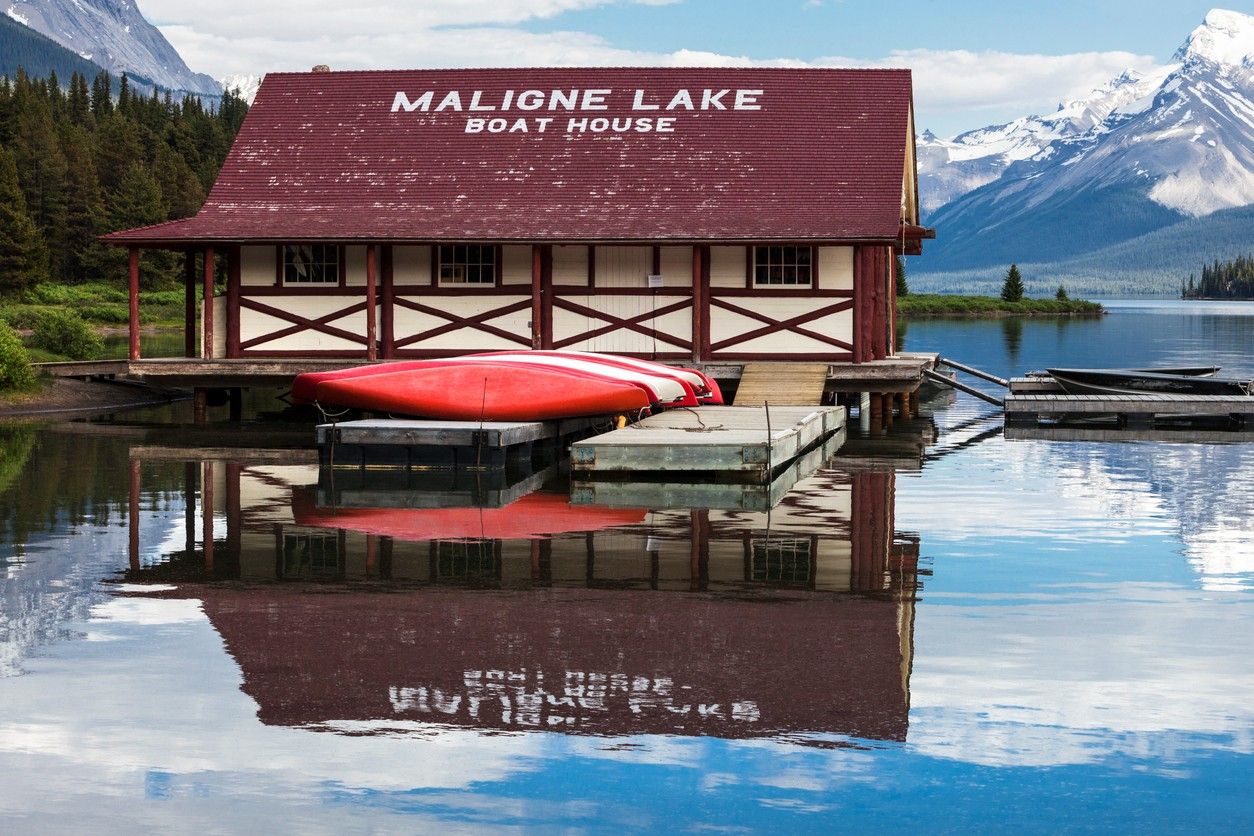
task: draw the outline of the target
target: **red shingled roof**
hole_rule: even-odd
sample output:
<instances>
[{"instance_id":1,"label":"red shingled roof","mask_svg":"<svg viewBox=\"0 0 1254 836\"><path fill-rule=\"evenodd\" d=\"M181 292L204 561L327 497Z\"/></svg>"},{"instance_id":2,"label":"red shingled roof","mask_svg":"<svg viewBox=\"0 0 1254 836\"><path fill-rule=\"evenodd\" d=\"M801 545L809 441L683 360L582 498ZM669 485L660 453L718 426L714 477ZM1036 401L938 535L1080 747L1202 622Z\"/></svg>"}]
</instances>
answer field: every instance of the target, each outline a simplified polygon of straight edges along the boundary
<instances>
[{"instance_id":1,"label":"red shingled roof","mask_svg":"<svg viewBox=\"0 0 1254 836\"><path fill-rule=\"evenodd\" d=\"M685 240L890 240L898 237L911 97L909 70L616 68L369 71L267 75L204 208L192 218L106 236L114 244L269 240ZM434 110L449 91L459 91L465 109L474 91L482 91L479 105L500 104L508 92L564 90L609 90L604 111L535 110L479 111ZM674 118L673 132L568 132L568 119ZM467 118L527 119L528 132L467 133ZM430 110L392 111L398 90L411 101L432 90ZM734 109L737 89L760 90L758 110ZM699 110L704 89L732 91L718 99L727 109ZM680 89L689 90L698 110L664 109ZM637 89L646 104L659 103L662 110L632 111ZM555 117L543 133L536 131L538 117Z\"/></svg>"}]
</instances>

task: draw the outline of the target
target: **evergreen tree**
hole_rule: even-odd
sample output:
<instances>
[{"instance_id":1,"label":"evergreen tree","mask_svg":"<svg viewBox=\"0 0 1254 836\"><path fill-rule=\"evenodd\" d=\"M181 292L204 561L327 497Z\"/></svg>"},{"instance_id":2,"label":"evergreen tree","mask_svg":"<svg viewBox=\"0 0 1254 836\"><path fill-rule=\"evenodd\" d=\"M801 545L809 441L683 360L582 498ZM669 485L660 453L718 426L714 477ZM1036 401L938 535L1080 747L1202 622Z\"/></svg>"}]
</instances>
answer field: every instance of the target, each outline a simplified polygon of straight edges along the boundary
<instances>
[{"instance_id":1,"label":"evergreen tree","mask_svg":"<svg viewBox=\"0 0 1254 836\"><path fill-rule=\"evenodd\" d=\"M102 71L92 78L74 72L64 90L57 78L41 80L19 70L11 77L0 76L0 147L12 156L23 205L19 213L8 199L3 234L8 254L5 280L11 286L20 272L24 284L29 274L69 283L100 279L122 283L126 280L125 253L98 243L100 233L195 214L216 176L248 107L236 96L227 97L216 111L205 108L197 97L188 96L176 102L165 90L140 95L127 78L119 107L110 96L115 81ZM145 283L158 286L177 271L174 255L156 251L145 259ZM12 253L26 253L29 221L36 224L36 268Z\"/></svg>"},{"instance_id":2,"label":"evergreen tree","mask_svg":"<svg viewBox=\"0 0 1254 836\"><path fill-rule=\"evenodd\" d=\"M98 239L105 227L105 211L89 139L83 131L71 127L67 132L65 144L65 156L67 161L65 221L57 239L58 248L63 254L60 279L75 283L99 278L108 260L105 249Z\"/></svg>"},{"instance_id":3,"label":"evergreen tree","mask_svg":"<svg viewBox=\"0 0 1254 836\"><path fill-rule=\"evenodd\" d=\"M154 165L154 173L161 189L166 218L171 219L189 217L195 214L204 202L205 192L197 176L182 158L168 146L162 144L157 150Z\"/></svg>"},{"instance_id":4,"label":"evergreen tree","mask_svg":"<svg viewBox=\"0 0 1254 836\"><path fill-rule=\"evenodd\" d=\"M903 255L899 254L896 257L896 294L898 297L907 296L909 292L906 275L906 265Z\"/></svg>"},{"instance_id":5,"label":"evergreen tree","mask_svg":"<svg viewBox=\"0 0 1254 836\"><path fill-rule=\"evenodd\" d=\"M1060 284L1056 292L1055 296L1056 300L1061 301L1068 301L1069 298L1066 290L1064 286Z\"/></svg>"},{"instance_id":6,"label":"evergreen tree","mask_svg":"<svg viewBox=\"0 0 1254 836\"><path fill-rule=\"evenodd\" d=\"M1016 264L1012 264L1009 268L1006 275L1001 293L1001 300L1009 302L1017 302L1023 300L1024 290L1024 284L1019 270Z\"/></svg>"},{"instance_id":7,"label":"evergreen tree","mask_svg":"<svg viewBox=\"0 0 1254 836\"><path fill-rule=\"evenodd\" d=\"M45 241L50 241L64 221L66 164L54 126L52 114L46 102L41 102L28 95L16 99L17 113L12 150L28 212L38 227Z\"/></svg>"},{"instance_id":8,"label":"evergreen tree","mask_svg":"<svg viewBox=\"0 0 1254 836\"><path fill-rule=\"evenodd\" d=\"M14 156L6 149L0 146L0 289L7 291L18 290L48 278L46 248L37 228L28 211L19 183Z\"/></svg>"},{"instance_id":9,"label":"evergreen tree","mask_svg":"<svg viewBox=\"0 0 1254 836\"><path fill-rule=\"evenodd\" d=\"M112 80L107 72L101 72L93 79L91 95L91 113L95 118L100 119L112 112L112 101L111 94Z\"/></svg>"},{"instance_id":10,"label":"evergreen tree","mask_svg":"<svg viewBox=\"0 0 1254 836\"><path fill-rule=\"evenodd\" d=\"M109 200L109 230L120 230L156 224L166 219L160 187L156 179L142 163L133 163ZM146 256L146 269L141 273L144 289L157 289L171 285L175 273L174 253L155 251ZM126 274L126 254L121 248L109 248L105 268L121 276Z\"/></svg>"},{"instance_id":11,"label":"evergreen tree","mask_svg":"<svg viewBox=\"0 0 1254 836\"><path fill-rule=\"evenodd\" d=\"M69 118L72 124L79 127L87 127L91 114L91 101L85 78L80 74L76 72L72 75L67 104Z\"/></svg>"}]
</instances>

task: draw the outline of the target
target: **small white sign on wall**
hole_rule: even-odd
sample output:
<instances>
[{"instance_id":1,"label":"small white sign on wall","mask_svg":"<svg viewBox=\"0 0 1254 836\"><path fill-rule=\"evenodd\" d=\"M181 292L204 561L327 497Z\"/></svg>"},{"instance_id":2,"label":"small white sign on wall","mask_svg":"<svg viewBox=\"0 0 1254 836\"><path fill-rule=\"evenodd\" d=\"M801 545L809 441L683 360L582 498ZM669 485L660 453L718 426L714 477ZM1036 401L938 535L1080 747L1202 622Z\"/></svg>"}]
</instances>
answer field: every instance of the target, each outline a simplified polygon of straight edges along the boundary
<instances>
[{"instance_id":1,"label":"small white sign on wall","mask_svg":"<svg viewBox=\"0 0 1254 836\"><path fill-rule=\"evenodd\" d=\"M660 275L647 275L647 284L648 288L652 289L663 288L663 277Z\"/></svg>"}]
</instances>

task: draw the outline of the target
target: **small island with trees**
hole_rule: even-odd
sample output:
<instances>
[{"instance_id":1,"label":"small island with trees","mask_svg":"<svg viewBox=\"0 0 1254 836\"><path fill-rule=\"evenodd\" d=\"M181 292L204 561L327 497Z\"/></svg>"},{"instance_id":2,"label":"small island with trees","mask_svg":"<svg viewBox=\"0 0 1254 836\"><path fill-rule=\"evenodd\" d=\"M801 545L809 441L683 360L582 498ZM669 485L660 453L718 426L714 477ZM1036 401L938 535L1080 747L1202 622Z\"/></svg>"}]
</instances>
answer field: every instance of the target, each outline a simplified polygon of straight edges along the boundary
<instances>
[{"instance_id":1,"label":"small island with trees","mask_svg":"<svg viewBox=\"0 0 1254 836\"><path fill-rule=\"evenodd\" d=\"M1199 282L1195 274L1191 274L1186 282L1182 282L1181 291L1181 299L1236 300L1254 300L1254 256L1246 255L1222 263L1217 259L1210 265L1203 266Z\"/></svg>"},{"instance_id":2,"label":"small island with trees","mask_svg":"<svg viewBox=\"0 0 1254 836\"><path fill-rule=\"evenodd\" d=\"M1016 264L1011 264L1004 277L1000 296L936 294L914 294L909 291L905 276L904 260L898 257L897 278L898 312L904 318L953 317L1077 316L1100 316L1105 312L1100 303L1070 298L1064 286L1059 285L1052 298L1029 298L1025 296L1025 285L1020 271Z\"/></svg>"}]
</instances>

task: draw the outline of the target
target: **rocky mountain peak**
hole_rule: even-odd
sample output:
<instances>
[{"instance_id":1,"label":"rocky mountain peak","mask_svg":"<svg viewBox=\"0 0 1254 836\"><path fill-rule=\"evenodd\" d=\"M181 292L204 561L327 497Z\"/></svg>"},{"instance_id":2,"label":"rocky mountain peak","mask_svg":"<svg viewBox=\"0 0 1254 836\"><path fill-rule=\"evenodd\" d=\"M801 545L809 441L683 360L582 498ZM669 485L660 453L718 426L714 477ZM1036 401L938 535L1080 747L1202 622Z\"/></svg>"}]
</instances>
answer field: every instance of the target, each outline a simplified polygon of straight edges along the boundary
<instances>
[{"instance_id":1,"label":"rocky mountain peak","mask_svg":"<svg viewBox=\"0 0 1254 836\"><path fill-rule=\"evenodd\" d=\"M221 87L209 76L192 71L158 29L146 20L134 2L127 0L0 0L7 15L115 75L125 73L166 89L216 96L221 94Z\"/></svg>"},{"instance_id":2,"label":"rocky mountain peak","mask_svg":"<svg viewBox=\"0 0 1254 836\"><path fill-rule=\"evenodd\" d=\"M1194 30L1173 57L1174 61L1185 62L1193 60L1204 60L1217 64L1254 66L1254 17L1238 12L1214 8L1205 17L1203 23Z\"/></svg>"}]
</instances>

